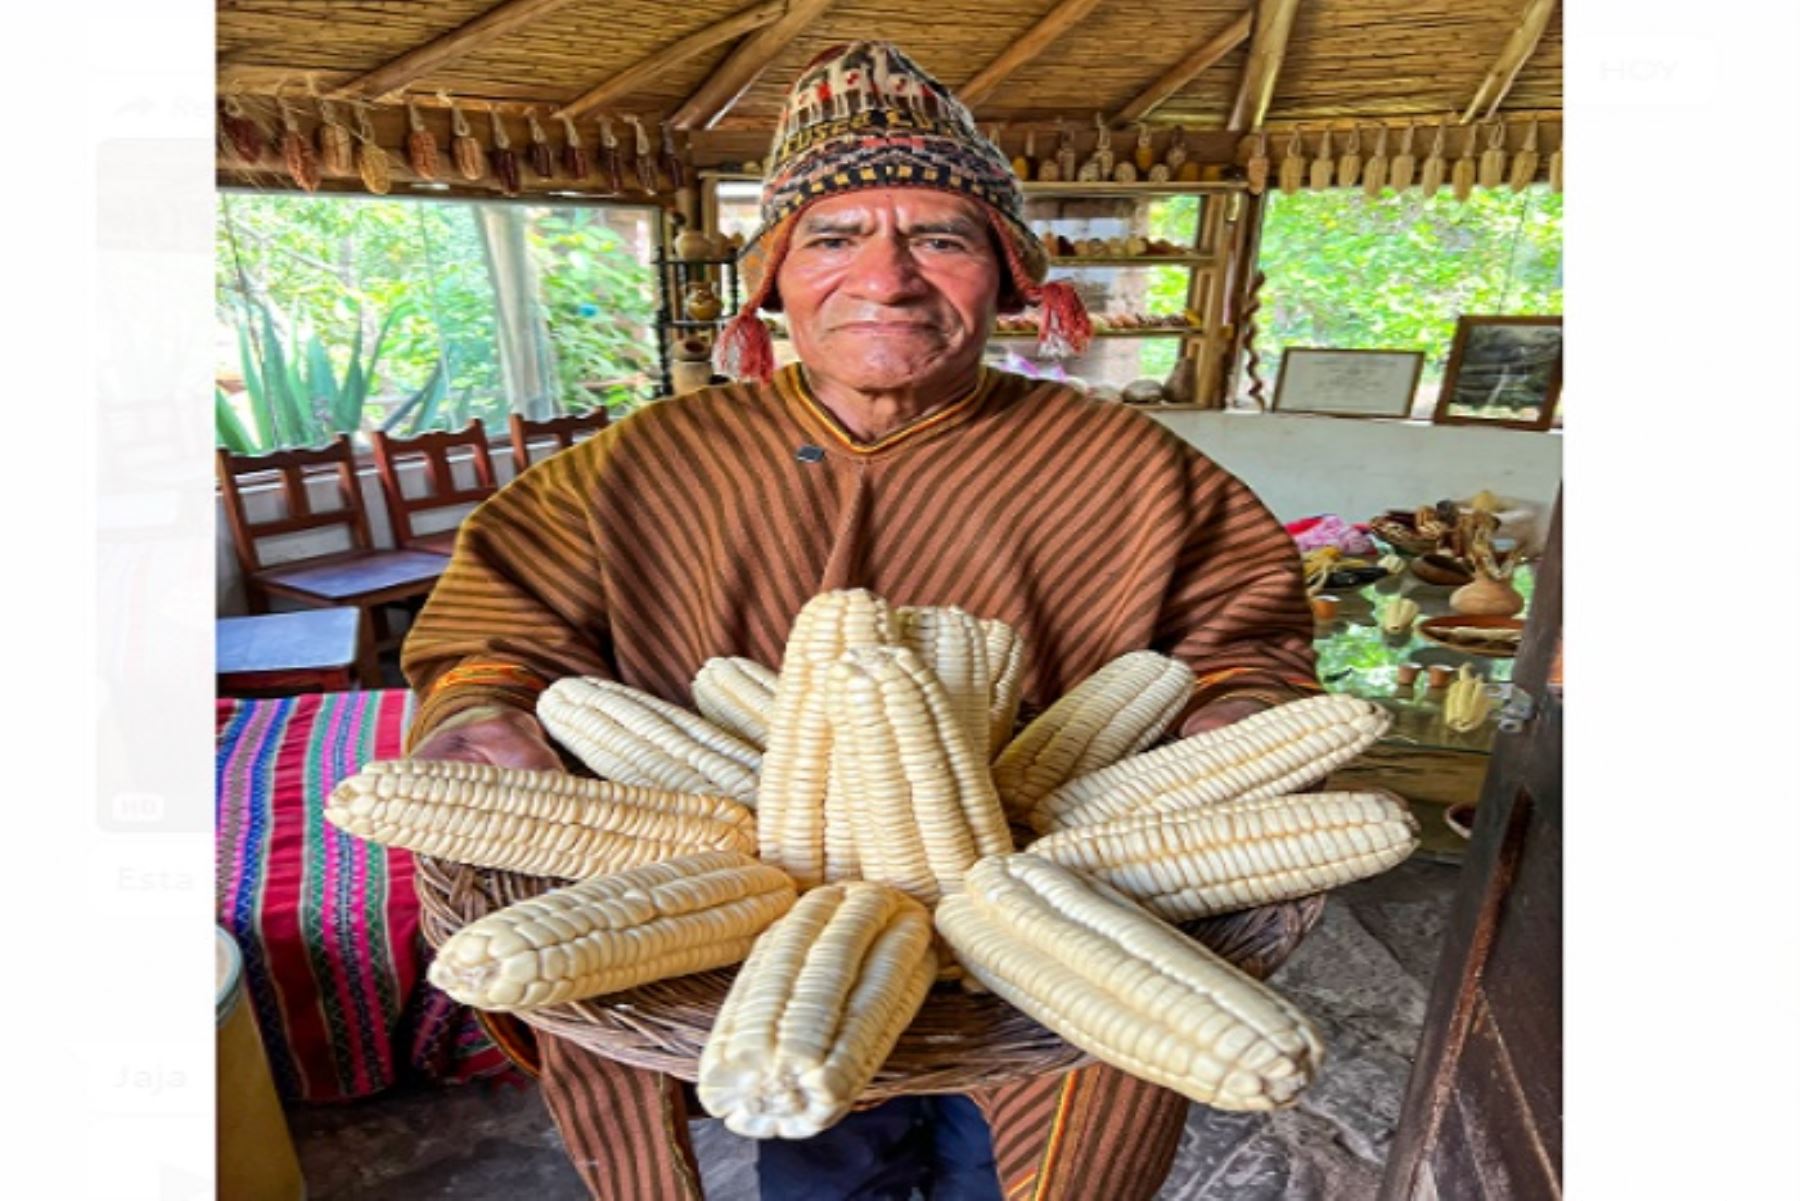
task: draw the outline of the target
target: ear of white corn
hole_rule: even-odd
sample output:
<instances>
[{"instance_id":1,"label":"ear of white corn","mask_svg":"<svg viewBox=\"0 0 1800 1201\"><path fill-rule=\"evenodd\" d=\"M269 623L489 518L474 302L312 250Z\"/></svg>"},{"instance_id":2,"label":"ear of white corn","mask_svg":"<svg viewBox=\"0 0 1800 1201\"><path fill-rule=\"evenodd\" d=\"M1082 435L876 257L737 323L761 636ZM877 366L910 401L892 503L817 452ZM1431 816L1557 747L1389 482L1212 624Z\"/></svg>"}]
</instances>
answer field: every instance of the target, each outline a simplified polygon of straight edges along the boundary
<instances>
[{"instance_id":1,"label":"ear of white corn","mask_svg":"<svg viewBox=\"0 0 1800 1201\"><path fill-rule=\"evenodd\" d=\"M1248 1112L1290 1105L1315 1076L1323 1056L1323 1043L1309 1022L1292 1004L1106 886L1085 880L1063 867L1028 853L985 858L968 875L964 892L946 898L936 910L936 926L967 971L995 993L1071 1043L1105 1062L1215 1108Z\"/></svg>"},{"instance_id":2,"label":"ear of white corn","mask_svg":"<svg viewBox=\"0 0 1800 1201\"><path fill-rule=\"evenodd\" d=\"M990 732L986 755L990 761L999 754L1012 739L1020 705L1025 643L1012 626L998 619L982 618L981 623L986 638L988 663L992 686L989 714Z\"/></svg>"},{"instance_id":3,"label":"ear of white corn","mask_svg":"<svg viewBox=\"0 0 1800 1201\"><path fill-rule=\"evenodd\" d=\"M1104 767L1151 745L1164 733L1192 696L1194 677L1186 664L1147 649L1120 656L1077 685L1026 726L993 763L994 780L1009 817L1021 817L1048 794L1069 780Z\"/></svg>"},{"instance_id":4,"label":"ear of white corn","mask_svg":"<svg viewBox=\"0 0 1800 1201\"><path fill-rule=\"evenodd\" d=\"M760 750L766 748L768 740L768 723L778 676L772 669L743 657L715 657L707 661L696 676L692 688L695 704L701 714L718 726Z\"/></svg>"},{"instance_id":5,"label":"ear of white corn","mask_svg":"<svg viewBox=\"0 0 1800 1201\"><path fill-rule=\"evenodd\" d=\"M844 651L853 647L897 645L898 637L891 609L883 599L863 589L823 593L809 601L796 617L786 646L775 692L758 791L758 827L761 858L788 871L803 889L822 882L825 872L825 816L831 757L831 725L827 711L825 673ZM855 864L838 862L833 869L855 876ZM830 803L841 808L841 798Z\"/></svg>"},{"instance_id":6,"label":"ear of white corn","mask_svg":"<svg viewBox=\"0 0 1800 1201\"><path fill-rule=\"evenodd\" d=\"M988 660L986 632L980 619L956 607L905 607L894 610L900 644L912 650L939 680L966 735L968 745L984 753L990 736L991 724L992 674Z\"/></svg>"},{"instance_id":7,"label":"ear of white corn","mask_svg":"<svg viewBox=\"0 0 1800 1201\"><path fill-rule=\"evenodd\" d=\"M487 1010L522 1011L619 991L653 981L726 966L745 959L759 934L794 905L795 888L785 874L734 850L691 855L591 878L493 911L459 930L441 946L427 973L431 982L458 1001Z\"/></svg>"},{"instance_id":8,"label":"ear of white corn","mask_svg":"<svg viewBox=\"0 0 1800 1201\"><path fill-rule=\"evenodd\" d=\"M828 700L834 727L834 765L842 774L830 793L847 797L846 813L827 811L827 846L832 843L832 824L847 816L852 823L861 877L891 884L929 905L960 886L963 873L982 856L1011 850L1011 836L986 763L970 741L972 730L935 674L909 648L861 648L847 652L828 673ZM986 739L985 722L973 736Z\"/></svg>"},{"instance_id":9,"label":"ear of white corn","mask_svg":"<svg viewBox=\"0 0 1800 1201\"><path fill-rule=\"evenodd\" d=\"M1458 732L1467 732L1480 728L1484 723L1492 707L1492 701L1487 692L1486 680L1475 674L1468 665L1464 664L1446 692L1443 705L1443 719L1446 726Z\"/></svg>"},{"instance_id":10,"label":"ear of white corn","mask_svg":"<svg viewBox=\"0 0 1800 1201\"><path fill-rule=\"evenodd\" d=\"M1352 760L1389 728L1393 717L1373 702L1338 694L1327 694L1290 702L1218 729L1186 738L1072 780L1045 796L1028 816L1029 825L1039 833L1089 825L1137 811L1162 811L1241 798L1250 799L1293 791Z\"/></svg>"},{"instance_id":11,"label":"ear of white corn","mask_svg":"<svg viewBox=\"0 0 1800 1201\"><path fill-rule=\"evenodd\" d=\"M1416 602L1407 597L1395 597L1388 601L1382 612L1380 623L1382 629L1385 633L1397 635L1408 631L1419 614L1419 608Z\"/></svg>"},{"instance_id":12,"label":"ear of white corn","mask_svg":"<svg viewBox=\"0 0 1800 1201\"><path fill-rule=\"evenodd\" d=\"M815 887L757 941L720 1009L698 1065L697 1093L704 1108L734 1132L751 1138L809 1138L841 1119L868 1085L925 999L938 966L930 916L922 905L894 888L868 881L851 881Z\"/></svg>"},{"instance_id":13,"label":"ear of white corn","mask_svg":"<svg viewBox=\"0 0 1800 1201\"><path fill-rule=\"evenodd\" d=\"M1380 873L1403 861L1418 845L1418 825L1405 803L1391 794L1376 792L1334 792L1287 795L1130 816L1053 834L1030 844L1028 851L1113 886L1161 918L1177 922L1301 898Z\"/></svg>"},{"instance_id":14,"label":"ear of white corn","mask_svg":"<svg viewBox=\"0 0 1800 1201\"><path fill-rule=\"evenodd\" d=\"M582 778L558 771L532 771L461 762L396 760L372 762L334 787L323 814L333 825L365 840L463 864L542 877L575 879L714 848L753 854L756 847L755 819L746 807L725 797L673 792Z\"/></svg>"},{"instance_id":15,"label":"ear of white corn","mask_svg":"<svg viewBox=\"0 0 1800 1201\"><path fill-rule=\"evenodd\" d=\"M586 677L568 677L555 682L538 697L537 713L547 732L601 778L627 784L728 796L754 806L761 752L699 715L647 693L616 682Z\"/></svg>"}]
</instances>

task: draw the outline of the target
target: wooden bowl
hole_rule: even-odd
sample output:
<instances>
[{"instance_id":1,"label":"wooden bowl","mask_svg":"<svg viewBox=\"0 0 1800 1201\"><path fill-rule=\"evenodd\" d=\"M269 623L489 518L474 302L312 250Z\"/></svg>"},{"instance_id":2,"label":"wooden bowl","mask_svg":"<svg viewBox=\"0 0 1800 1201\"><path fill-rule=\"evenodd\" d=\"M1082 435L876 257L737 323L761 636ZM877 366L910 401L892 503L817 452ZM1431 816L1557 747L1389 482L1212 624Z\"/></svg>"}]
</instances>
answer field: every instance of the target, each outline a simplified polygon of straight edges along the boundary
<instances>
[{"instance_id":1,"label":"wooden bowl","mask_svg":"<svg viewBox=\"0 0 1800 1201\"><path fill-rule=\"evenodd\" d=\"M1473 581L1473 572L1453 557L1439 553L1428 553L1415 558L1409 567L1415 576L1426 583L1447 586L1460 586Z\"/></svg>"},{"instance_id":2,"label":"wooden bowl","mask_svg":"<svg viewBox=\"0 0 1800 1201\"><path fill-rule=\"evenodd\" d=\"M1416 629L1421 636L1437 644L1467 654L1493 658L1511 658L1517 655L1520 644L1516 641L1504 642L1500 641L1484 642L1448 636L1448 632L1458 629L1468 629L1502 631L1514 633L1522 632L1524 623L1516 618L1486 615L1480 616L1448 615L1428 619L1418 623Z\"/></svg>"}]
</instances>

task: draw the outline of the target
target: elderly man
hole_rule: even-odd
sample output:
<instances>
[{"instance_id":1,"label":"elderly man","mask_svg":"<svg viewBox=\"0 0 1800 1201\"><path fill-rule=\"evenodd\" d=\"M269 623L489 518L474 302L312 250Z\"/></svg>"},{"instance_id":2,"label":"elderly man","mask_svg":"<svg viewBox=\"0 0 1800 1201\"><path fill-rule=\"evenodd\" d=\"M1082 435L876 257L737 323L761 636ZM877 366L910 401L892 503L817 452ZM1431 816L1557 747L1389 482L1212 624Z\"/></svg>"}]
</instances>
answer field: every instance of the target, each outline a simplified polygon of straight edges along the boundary
<instances>
[{"instance_id":1,"label":"elderly man","mask_svg":"<svg viewBox=\"0 0 1800 1201\"><path fill-rule=\"evenodd\" d=\"M796 81L775 140L754 252L760 284L721 338L720 363L744 379L653 405L524 474L465 521L453 561L406 644L405 670L423 698L412 734L413 755L554 770L560 762L533 716L533 698L551 680L571 674L605 676L685 704L693 676L708 657L734 654L777 666L794 614L819 591L863 586L900 605L953 605L1010 622L1030 649L1022 686L1027 716L1121 653L1150 646L1192 665L1196 684L1180 730L1192 735L1314 688L1310 620L1293 546L1263 505L1239 481L1140 413L982 366L983 349L997 311L1037 306L1045 341L1080 348L1087 321L1067 284L1044 284L1045 252L1021 219L1022 197L1005 160L950 94L892 46L863 42L822 54ZM855 1115L814 1140L760 1144L758 1174L765 1198L1150 1198L1168 1170L1187 1109L1184 1099L1103 1065L961 1097L913 1098ZM596 1197L651 1201L699 1196L682 1085L540 1034L535 1050L547 1103L577 1167ZM777 372L760 309L783 312L799 362Z\"/></svg>"}]
</instances>

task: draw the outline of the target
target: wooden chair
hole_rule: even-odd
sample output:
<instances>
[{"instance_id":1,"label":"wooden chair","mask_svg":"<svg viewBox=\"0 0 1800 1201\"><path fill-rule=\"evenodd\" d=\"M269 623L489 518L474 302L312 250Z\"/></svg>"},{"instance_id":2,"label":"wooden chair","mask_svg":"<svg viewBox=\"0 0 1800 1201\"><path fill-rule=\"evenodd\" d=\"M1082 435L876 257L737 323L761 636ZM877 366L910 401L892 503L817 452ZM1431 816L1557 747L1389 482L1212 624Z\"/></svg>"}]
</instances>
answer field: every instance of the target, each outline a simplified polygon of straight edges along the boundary
<instances>
[{"instance_id":1,"label":"wooden chair","mask_svg":"<svg viewBox=\"0 0 1800 1201\"><path fill-rule=\"evenodd\" d=\"M356 473L356 465L349 437L341 435L328 447L280 451L258 456L238 455L220 447L215 459L228 521L252 613L267 613L271 597L282 597L305 607L352 606L365 612L378 649L392 645L381 606L421 599L429 593L448 562L443 556L414 550L384 550L373 547ZM271 538L342 527L350 542L348 549L271 564L265 563L263 544ZM253 522L246 509L244 483L248 477L277 476L285 515ZM308 491L309 481L334 474L339 508L316 510ZM361 673L365 687L381 686L370 656Z\"/></svg>"},{"instance_id":2,"label":"wooden chair","mask_svg":"<svg viewBox=\"0 0 1800 1201\"><path fill-rule=\"evenodd\" d=\"M546 439L554 440L556 450L566 449L574 444L577 435L597 431L607 426L609 419L607 408L600 406L583 413L536 421L527 419L516 413L509 415L509 426L515 475L523 473L532 463L528 448L535 442Z\"/></svg>"},{"instance_id":3,"label":"wooden chair","mask_svg":"<svg viewBox=\"0 0 1800 1201\"><path fill-rule=\"evenodd\" d=\"M396 544L401 548L449 556L453 550L456 528L420 535L413 530L413 515L422 512L477 504L498 490L485 429L480 419L474 419L468 427L458 432L431 431L408 438L394 437L378 430L371 433L372 454L381 481ZM449 450L467 447L477 483L467 488L457 485L448 457ZM400 465L421 460L426 487L421 494L411 497L404 495L400 480Z\"/></svg>"}]
</instances>

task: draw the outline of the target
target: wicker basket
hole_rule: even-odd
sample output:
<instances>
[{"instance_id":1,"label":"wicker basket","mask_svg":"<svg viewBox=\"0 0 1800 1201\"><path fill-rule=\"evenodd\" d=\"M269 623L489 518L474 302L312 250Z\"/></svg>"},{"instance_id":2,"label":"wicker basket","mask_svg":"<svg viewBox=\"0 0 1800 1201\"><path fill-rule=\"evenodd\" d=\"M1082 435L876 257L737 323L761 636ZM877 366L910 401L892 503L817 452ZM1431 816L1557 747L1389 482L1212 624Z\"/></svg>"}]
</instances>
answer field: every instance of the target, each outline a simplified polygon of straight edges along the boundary
<instances>
[{"instance_id":1,"label":"wicker basket","mask_svg":"<svg viewBox=\"0 0 1800 1201\"><path fill-rule=\"evenodd\" d=\"M857 1105L862 1108L905 1094L963 1092L1067 1070L1089 1061L1087 1056L994 995L971 995L952 983L937 986ZM735 967L669 979L606 996L514 1015L528 1024L611 1059L693 1082L699 1056L735 974ZM425 936L435 949L464 925L501 906L551 889L553 881L468 867L419 856L416 880ZM1322 914L1323 895L1186 924L1181 928L1256 978L1265 978L1283 963Z\"/></svg>"}]
</instances>

